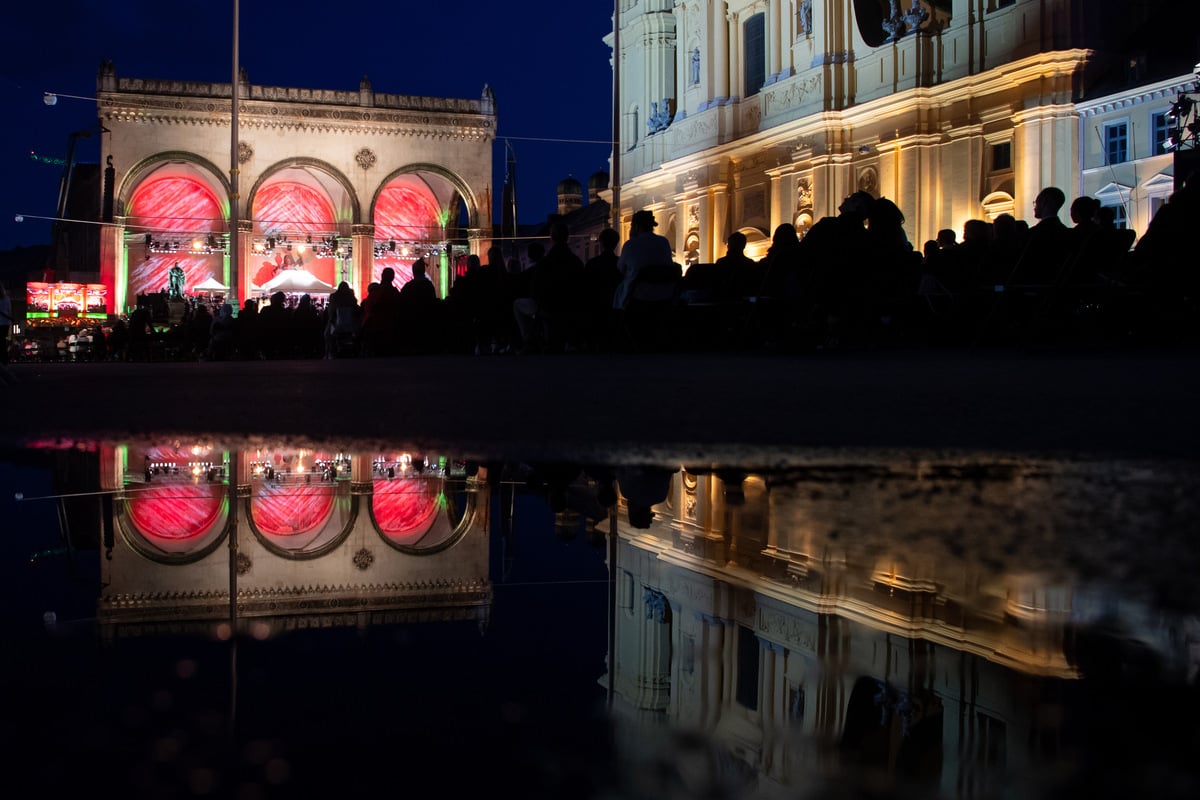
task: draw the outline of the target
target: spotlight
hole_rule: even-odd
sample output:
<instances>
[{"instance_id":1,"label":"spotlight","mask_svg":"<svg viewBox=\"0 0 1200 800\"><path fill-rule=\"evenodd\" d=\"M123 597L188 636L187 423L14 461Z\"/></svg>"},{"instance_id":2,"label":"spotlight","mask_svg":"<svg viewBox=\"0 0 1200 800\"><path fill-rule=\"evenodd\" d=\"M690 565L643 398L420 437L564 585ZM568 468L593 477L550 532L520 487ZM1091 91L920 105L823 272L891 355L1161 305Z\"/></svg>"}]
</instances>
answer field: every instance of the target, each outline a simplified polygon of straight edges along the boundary
<instances>
[{"instance_id":1,"label":"spotlight","mask_svg":"<svg viewBox=\"0 0 1200 800\"><path fill-rule=\"evenodd\" d=\"M15 222L18 223L22 223L24 220L24 216L19 214L14 217Z\"/></svg>"},{"instance_id":2,"label":"spotlight","mask_svg":"<svg viewBox=\"0 0 1200 800\"><path fill-rule=\"evenodd\" d=\"M45 92L43 99L44 104L48 106L52 106L56 105L57 101L57 97L54 93Z\"/></svg>"}]
</instances>

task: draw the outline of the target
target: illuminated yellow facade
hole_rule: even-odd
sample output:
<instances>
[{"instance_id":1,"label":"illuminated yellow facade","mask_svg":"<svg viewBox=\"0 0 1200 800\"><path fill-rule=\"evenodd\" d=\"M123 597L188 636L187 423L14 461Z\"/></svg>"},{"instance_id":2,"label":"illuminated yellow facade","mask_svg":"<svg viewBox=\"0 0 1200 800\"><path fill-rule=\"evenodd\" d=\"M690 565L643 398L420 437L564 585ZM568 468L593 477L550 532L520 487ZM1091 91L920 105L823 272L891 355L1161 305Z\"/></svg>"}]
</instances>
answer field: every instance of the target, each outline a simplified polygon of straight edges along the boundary
<instances>
[{"instance_id":1,"label":"illuminated yellow facade","mask_svg":"<svg viewBox=\"0 0 1200 800\"><path fill-rule=\"evenodd\" d=\"M921 0L916 3L834 0L621 0L618 37L607 38L619 51L619 202L624 226L635 209L651 208L682 261L712 261L724 253L724 238L737 229L747 234L751 257L763 256L772 231L782 223L793 223L801 233L815 220L834 213L844 196L860 189L894 200L905 213L908 238L918 247L944 227L961 231L964 221L1007 213L1031 219L1033 198L1042 187L1055 184L1071 195L1079 183L1079 115L1075 105L1089 55L1071 22L1080 10L1069 0Z\"/></svg>"}]
</instances>

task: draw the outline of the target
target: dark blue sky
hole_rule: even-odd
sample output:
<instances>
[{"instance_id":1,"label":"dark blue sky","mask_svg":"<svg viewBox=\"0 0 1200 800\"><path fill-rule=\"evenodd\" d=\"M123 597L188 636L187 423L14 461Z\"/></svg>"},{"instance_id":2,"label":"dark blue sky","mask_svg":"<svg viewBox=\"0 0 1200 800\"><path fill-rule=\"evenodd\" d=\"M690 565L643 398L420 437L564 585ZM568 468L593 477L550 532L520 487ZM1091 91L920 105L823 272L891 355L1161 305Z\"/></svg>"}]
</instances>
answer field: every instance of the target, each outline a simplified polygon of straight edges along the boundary
<instances>
[{"instance_id":1,"label":"dark blue sky","mask_svg":"<svg viewBox=\"0 0 1200 800\"><path fill-rule=\"evenodd\" d=\"M609 145L583 142L607 141L611 134L611 67L602 37L611 30L612 3L602 0L565 3L546 0L397 3L369 2L348 5L302 0L287 3L241 0L240 60L253 84L352 90L365 72L377 92L474 98L490 83L498 99L499 137L494 152L496 197L504 175L504 137L509 137L518 160L520 221L536 223L554 210L556 182L570 174L584 182L595 171L608 169ZM95 103L63 96L53 108L43 104L43 92L93 97L99 62L111 58L119 76L221 82L231 80L232 2L121 0L111 3L45 0L8 5L0 32L0 100L9 117L0 130L0 249L49 243L49 223L30 219L18 224L14 215L54 216L61 168L32 160L30 151L53 158L65 158L71 133L95 125ZM98 162L98 140L80 139L79 160Z\"/></svg>"}]
</instances>

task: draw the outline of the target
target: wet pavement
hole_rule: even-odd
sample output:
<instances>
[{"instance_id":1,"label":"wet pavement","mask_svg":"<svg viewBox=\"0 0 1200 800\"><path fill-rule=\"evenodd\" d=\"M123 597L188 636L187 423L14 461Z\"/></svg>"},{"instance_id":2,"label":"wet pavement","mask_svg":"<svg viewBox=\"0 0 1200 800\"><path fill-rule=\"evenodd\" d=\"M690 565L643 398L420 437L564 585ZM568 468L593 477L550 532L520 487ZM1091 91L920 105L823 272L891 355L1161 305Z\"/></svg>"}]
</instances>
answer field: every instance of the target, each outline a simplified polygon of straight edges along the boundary
<instances>
[{"instance_id":1,"label":"wet pavement","mask_svg":"<svg viewBox=\"0 0 1200 800\"><path fill-rule=\"evenodd\" d=\"M1066 353L925 351L762 356L432 358L305 362L15 365L16 384L0 390L0 594L10 654L0 662L0 749L12 759L11 787L56 796L87 791L131 797L377 797L383 792L594 798L1075 797L1195 797L1200 791L1200 493L1198 356L1179 352Z\"/></svg>"},{"instance_id":2,"label":"wet pavement","mask_svg":"<svg viewBox=\"0 0 1200 800\"><path fill-rule=\"evenodd\" d=\"M438 357L362 360L189 363L16 364L11 369L17 384L0 388L0 440L39 434L104 436L170 431L391 441L542 458L599 450L648 457L685 455L698 445L727 460L740 460L743 450L862 447L982 448L1018 451L1118 453L1189 456L1200 442L1195 416L1200 400L1200 353L1166 351L1064 352L931 350L778 356L737 354L498 357Z\"/></svg>"}]
</instances>

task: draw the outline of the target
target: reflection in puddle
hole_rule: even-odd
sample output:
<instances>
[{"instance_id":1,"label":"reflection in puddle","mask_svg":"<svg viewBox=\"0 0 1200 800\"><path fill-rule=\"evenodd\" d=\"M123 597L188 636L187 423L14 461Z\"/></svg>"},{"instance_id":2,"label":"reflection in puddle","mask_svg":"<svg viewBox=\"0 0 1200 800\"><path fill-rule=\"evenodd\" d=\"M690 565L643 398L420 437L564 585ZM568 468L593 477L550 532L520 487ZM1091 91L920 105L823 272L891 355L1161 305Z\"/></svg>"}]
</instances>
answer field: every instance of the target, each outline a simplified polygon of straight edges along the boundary
<instances>
[{"instance_id":1,"label":"reflection in puddle","mask_svg":"<svg viewBox=\"0 0 1200 800\"><path fill-rule=\"evenodd\" d=\"M154 442L74 448L67 457L94 462L100 498L96 627L112 654L147 636L173 654L196 632L209 642L261 641L264 660L301 642L304 633L350 630L372 643L364 653L340 648L325 670L349 669L382 707L342 708L337 725L375 729L407 694L391 682L402 669L452 662L420 673L431 739L452 741L462 727L500 725L490 746L525 764L524 785L566 792L564 770L585 783L573 795L613 797L836 796L862 790L929 796L1044 795L1088 786L1101 796L1134 793L1151 775L1161 796L1191 796L1198 785L1187 743L1196 741L1194 692L1200 660L1198 511L1200 475L1192 464L1087 462L971 454L800 454L783 469L731 469L718 465L596 465L475 463L450 456L298 445ZM313 690L268 682L234 660L231 684L257 687L229 690L243 702L323 704ZM589 727L588 697L607 705L600 748L577 752L576 730ZM226 719L236 740L254 726L254 715L231 702ZM292 762L291 770L314 779L329 767ZM1144 728L1165 705L1176 711L1170 723ZM543 713L533 741L518 721ZM465 623L476 639L437 638ZM292 748L313 731L311 720L292 733ZM448 769L454 759L441 754L428 763ZM504 697L531 686L521 703ZM60 485L54 496L86 488Z\"/></svg>"}]
</instances>

